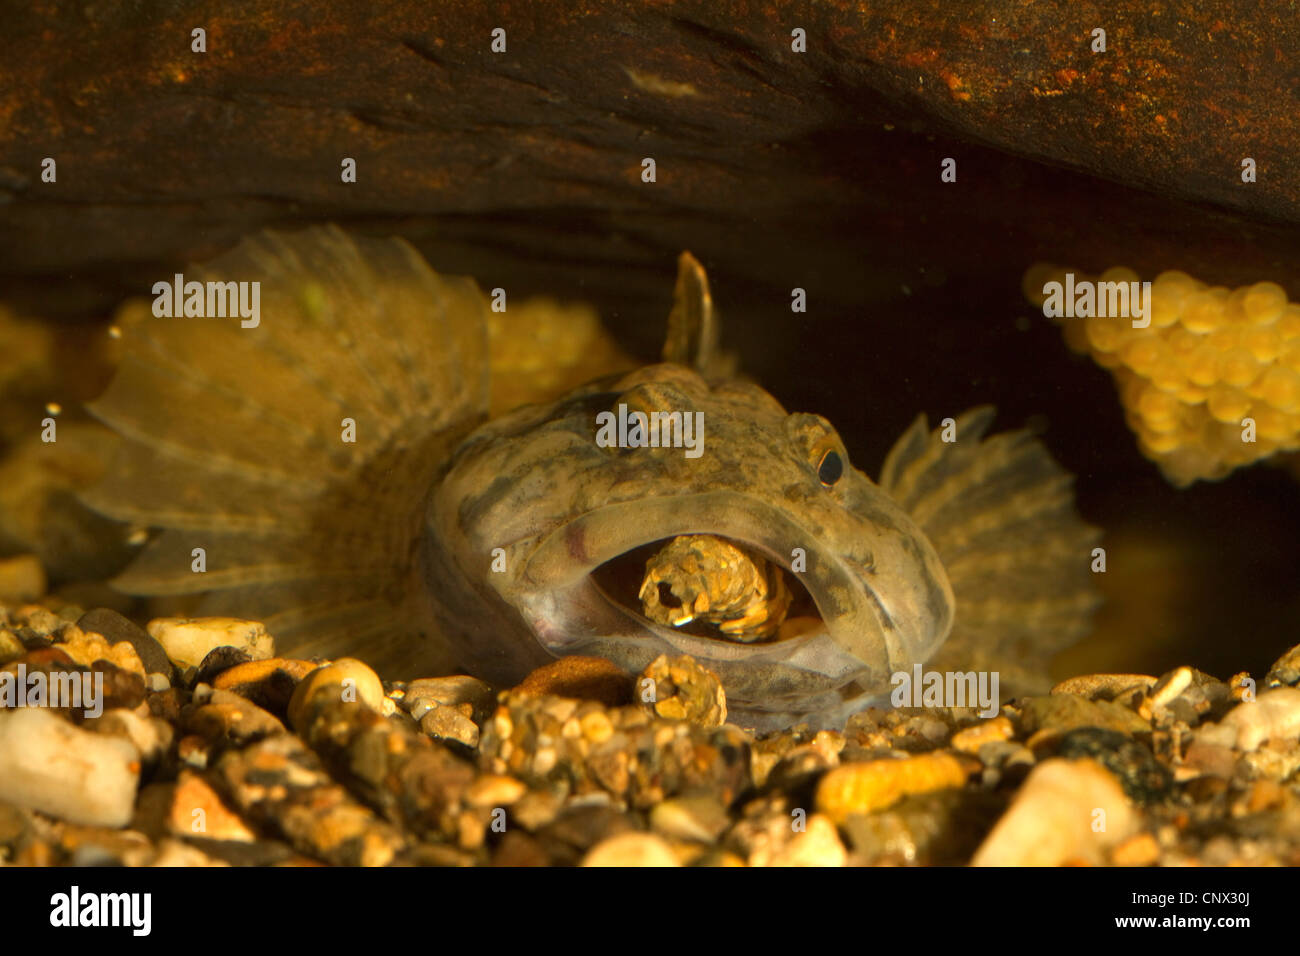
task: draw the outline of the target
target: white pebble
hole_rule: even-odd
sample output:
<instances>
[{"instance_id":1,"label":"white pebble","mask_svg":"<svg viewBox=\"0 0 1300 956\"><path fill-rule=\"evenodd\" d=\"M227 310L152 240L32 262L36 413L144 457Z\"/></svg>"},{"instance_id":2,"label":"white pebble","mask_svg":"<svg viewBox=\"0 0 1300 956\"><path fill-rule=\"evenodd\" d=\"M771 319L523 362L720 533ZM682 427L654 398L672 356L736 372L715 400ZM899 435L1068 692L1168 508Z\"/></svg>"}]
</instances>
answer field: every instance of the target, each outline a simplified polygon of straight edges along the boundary
<instances>
[{"instance_id":1,"label":"white pebble","mask_svg":"<svg viewBox=\"0 0 1300 956\"><path fill-rule=\"evenodd\" d=\"M36 810L78 824L121 827L129 823L132 815L140 769L140 755L133 743L115 736L84 731L49 711L38 709L0 710L0 801Z\"/></svg>"},{"instance_id":2,"label":"white pebble","mask_svg":"<svg viewBox=\"0 0 1300 956\"><path fill-rule=\"evenodd\" d=\"M1282 687L1264 691L1252 702L1245 701L1239 704L1223 718L1219 726L1235 730L1235 744L1238 750L1251 751L1256 749L1267 740L1278 740L1300 736L1300 689L1289 687Z\"/></svg>"},{"instance_id":3,"label":"white pebble","mask_svg":"<svg viewBox=\"0 0 1300 956\"><path fill-rule=\"evenodd\" d=\"M211 650L224 646L232 646L247 651L255 661L275 657L274 642L262 623L227 617L191 618L160 618L149 621L147 632L161 644L169 659L180 668L197 667Z\"/></svg>"},{"instance_id":4,"label":"white pebble","mask_svg":"<svg viewBox=\"0 0 1300 956\"><path fill-rule=\"evenodd\" d=\"M768 865L782 867L841 867L845 865L847 853L838 835L836 827L824 814L814 814L807 819L805 831L794 834L792 839L773 856Z\"/></svg>"},{"instance_id":5,"label":"white pebble","mask_svg":"<svg viewBox=\"0 0 1300 956\"><path fill-rule=\"evenodd\" d=\"M601 841L586 854L581 863L582 867L677 867L681 865L670 847L660 836L642 832L624 832Z\"/></svg>"},{"instance_id":6,"label":"white pebble","mask_svg":"<svg viewBox=\"0 0 1300 956\"><path fill-rule=\"evenodd\" d=\"M1044 761L1030 772L1010 806L972 858L974 866L1057 866L1076 859L1096 864L1104 862L1105 850L1130 836L1137 826L1139 817L1128 801L1115 777L1097 762L1088 759L1070 760L1057 758Z\"/></svg>"},{"instance_id":7,"label":"white pebble","mask_svg":"<svg viewBox=\"0 0 1300 956\"><path fill-rule=\"evenodd\" d=\"M138 713L124 708L116 708L106 712L102 717L92 723L96 732L111 734L130 741L146 761L153 761L159 758L172 742L174 732L170 724L158 718L142 716Z\"/></svg>"}]
</instances>

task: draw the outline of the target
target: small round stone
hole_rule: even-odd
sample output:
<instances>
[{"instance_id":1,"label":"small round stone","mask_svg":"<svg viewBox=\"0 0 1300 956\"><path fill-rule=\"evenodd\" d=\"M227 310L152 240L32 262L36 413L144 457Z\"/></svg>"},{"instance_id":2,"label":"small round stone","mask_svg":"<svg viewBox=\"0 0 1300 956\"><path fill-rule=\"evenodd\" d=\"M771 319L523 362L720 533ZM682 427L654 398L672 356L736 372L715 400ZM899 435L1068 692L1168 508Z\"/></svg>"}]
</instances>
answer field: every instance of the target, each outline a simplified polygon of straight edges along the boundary
<instances>
[{"instance_id":1,"label":"small round stone","mask_svg":"<svg viewBox=\"0 0 1300 956\"><path fill-rule=\"evenodd\" d=\"M581 867L677 867L681 865L670 845L660 837L650 833L636 832L626 832L605 839L592 848L581 861Z\"/></svg>"},{"instance_id":2,"label":"small round stone","mask_svg":"<svg viewBox=\"0 0 1300 956\"><path fill-rule=\"evenodd\" d=\"M382 682L374 671L360 660L344 658L313 670L299 683L289 703L288 714L290 723L298 733L305 734L315 714L315 704L321 700L328 699L360 704L376 712L382 712L385 693Z\"/></svg>"}]
</instances>

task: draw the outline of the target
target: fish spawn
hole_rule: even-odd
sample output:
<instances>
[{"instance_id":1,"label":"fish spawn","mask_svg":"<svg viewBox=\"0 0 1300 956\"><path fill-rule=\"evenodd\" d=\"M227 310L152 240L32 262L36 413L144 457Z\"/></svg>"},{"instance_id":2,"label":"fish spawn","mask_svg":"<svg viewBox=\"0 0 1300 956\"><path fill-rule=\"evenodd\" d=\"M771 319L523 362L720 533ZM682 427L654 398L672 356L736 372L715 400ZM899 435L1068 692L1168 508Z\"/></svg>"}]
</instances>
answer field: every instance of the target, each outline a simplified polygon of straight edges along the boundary
<instances>
[{"instance_id":1,"label":"fish spawn","mask_svg":"<svg viewBox=\"0 0 1300 956\"><path fill-rule=\"evenodd\" d=\"M1286 292L1274 282L1261 282L1235 289L1209 285L1179 271L1165 271L1151 283L1146 327L1135 327L1128 318L1102 315L1054 318L1062 327L1068 347L1112 371L1129 426L1137 437L1140 449L1177 486L1222 478L1239 466L1250 464L1279 452L1300 450L1300 304L1288 302ZM1023 290L1032 303L1043 304L1045 284L1074 272L1076 284L1086 277L1079 271L1037 264L1026 273ZM1100 275L1099 282L1137 282L1136 273L1117 267Z\"/></svg>"}]
</instances>

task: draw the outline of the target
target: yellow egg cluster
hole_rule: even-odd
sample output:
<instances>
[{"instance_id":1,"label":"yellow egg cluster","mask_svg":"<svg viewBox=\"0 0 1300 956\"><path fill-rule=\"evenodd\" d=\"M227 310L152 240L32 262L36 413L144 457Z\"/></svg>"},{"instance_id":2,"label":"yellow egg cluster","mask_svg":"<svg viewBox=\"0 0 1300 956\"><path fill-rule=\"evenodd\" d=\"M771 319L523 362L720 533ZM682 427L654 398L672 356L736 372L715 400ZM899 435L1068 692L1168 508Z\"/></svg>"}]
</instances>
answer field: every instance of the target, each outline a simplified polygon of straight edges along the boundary
<instances>
[{"instance_id":1,"label":"yellow egg cluster","mask_svg":"<svg viewBox=\"0 0 1300 956\"><path fill-rule=\"evenodd\" d=\"M1288 302L1285 291L1275 283L1263 282L1235 289L1206 285L1179 271L1166 271L1151 282L1148 327L1135 329L1129 317L1056 317L1069 347L1113 371L1128 421L1144 454L1158 464L1170 482L1181 487L1200 479L1221 479L1235 468L1283 451L1300 450L1300 304ZM1074 282L1137 282L1139 277L1130 270L1115 267L1096 277L1049 265L1035 265L1024 276L1023 290L1030 301L1041 307L1046 300L1044 285L1053 281L1065 283L1066 272L1074 272Z\"/></svg>"}]
</instances>

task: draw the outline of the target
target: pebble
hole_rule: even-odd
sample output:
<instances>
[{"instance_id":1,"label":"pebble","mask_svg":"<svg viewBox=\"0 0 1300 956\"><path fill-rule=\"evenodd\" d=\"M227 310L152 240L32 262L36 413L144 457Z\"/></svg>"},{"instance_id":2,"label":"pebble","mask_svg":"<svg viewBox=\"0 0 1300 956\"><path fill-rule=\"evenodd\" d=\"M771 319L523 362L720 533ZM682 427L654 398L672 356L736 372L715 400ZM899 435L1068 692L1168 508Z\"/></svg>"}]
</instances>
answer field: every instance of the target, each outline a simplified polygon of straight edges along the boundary
<instances>
[{"instance_id":1,"label":"pebble","mask_svg":"<svg viewBox=\"0 0 1300 956\"><path fill-rule=\"evenodd\" d=\"M81 631L98 633L114 646L124 641L131 645L144 668L146 675L160 674L170 678L173 668L162 645L136 624L117 612L106 608L97 608L83 614L76 622Z\"/></svg>"},{"instance_id":2,"label":"pebble","mask_svg":"<svg viewBox=\"0 0 1300 956\"><path fill-rule=\"evenodd\" d=\"M130 830L110 829L96 825L64 825L59 828L59 850L69 856L65 864L76 867L137 867L146 865L151 862L155 855L153 844L144 834Z\"/></svg>"},{"instance_id":3,"label":"pebble","mask_svg":"<svg viewBox=\"0 0 1300 956\"><path fill-rule=\"evenodd\" d=\"M202 697L203 703L191 711L183 722L187 733L195 734L211 743L231 742L241 744L285 732L285 727L276 717L239 695L223 690L209 689Z\"/></svg>"},{"instance_id":4,"label":"pebble","mask_svg":"<svg viewBox=\"0 0 1300 956\"><path fill-rule=\"evenodd\" d=\"M252 659L266 659L274 656L274 641L260 622L224 617L201 618L157 618L148 622L146 630L163 648L171 662L183 670L190 667L198 667L209 652L218 647L229 646L246 650Z\"/></svg>"},{"instance_id":5,"label":"pebble","mask_svg":"<svg viewBox=\"0 0 1300 956\"><path fill-rule=\"evenodd\" d=\"M465 789L465 802L472 806L493 808L511 806L521 799L528 791L526 785L511 777L503 775L485 774L480 776Z\"/></svg>"},{"instance_id":6,"label":"pebble","mask_svg":"<svg viewBox=\"0 0 1300 956\"><path fill-rule=\"evenodd\" d=\"M1108 849L1125 841L1137 828L1139 817L1125 796L1117 778L1093 760L1048 759L1035 767L1021 786L1012 803L973 856L972 866L1056 866L1077 861L1101 864ZM1104 830L1093 830L1102 818L1094 812L1104 810Z\"/></svg>"},{"instance_id":7,"label":"pebble","mask_svg":"<svg viewBox=\"0 0 1300 956\"><path fill-rule=\"evenodd\" d=\"M230 669L251 661L252 657L246 649L227 645L215 647L205 655L199 665L192 672L187 669L187 683L192 685L203 684L213 684L218 676Z\"/></svg>"},{"instance_id":8,"label":"pebble","mask_svg":"<svg viewBox=\"0 0 1300 956\"><path fill-rule=\"evenodd\" d=\"M563 808L565 799L560 795L546 790L530 790L510 807L510 819L528 831L537 831L555 820Z\"/></svg>"},{"instance_id":9,"label":"pebble","mask_svg":"<svg viewBox=\"0 0 1300 956\"><path fill-rule=\"evenodd\" d=\"M627 673L605 658L576 655L569 655L532 671L516 689L518 693L536 696L554 696L597 701L609 707L625 705L633 701L633 680Z\"/></svg>"},{"instance_id":10,"label":"pebble","mask_svg":"<svg viewBox=\"0 0 1300 956\"><path fill-rule=\"evenodd\" d=\"M1144 719L1162 726L1168 724L1170 715L1173 719L1195 724L1198 718L1198 703L1203 711L1209 708L1208 701L1200 683L1194 683L1194 678L1214 680L1184 665L1165 674L1143 694L1137 698L1136 712ZM1189 697L1183 697L1185 691L1190 691Z\"/></svg>"},{"instance_id":11,"label":"pebble","mask_svg":"<svg viewBox=\"0 0 1300 956\"><path fill-rule=\"evenodd\" d=\"M674 720L687 720L705 727L718 727L726 723L727 713L725 694L718 677L685 654L674 659L662 654L647 666L637 680L637 692L643 706L656 717Z\"/></svg>"},{"instance_id":12,"label":"pebble","mask_svg":"<svg viewBox=\"0 0 1300 956\"><path fill-rule=\"evenodd\" d=\"M607 839L626 833L642 833L637 821L624 811L609 805L596 805L580 803L569 803L556 818L536 834L554 864L562 865L577 865L591 849ZM673 853L674 865L679 862Z\"/></svg>"},{"instance_id":13,"label":"pebble","mask_svg":"<svg viewBox=\"0 0 1300 956\"><path fill-rule=\"evenodd\" d=\"M549 865L550 861L544 848L538 840L517 829L510 829L499 839L492 858L492 865L500 867L544 867Z\"/></svg>"},{"instance_id":14,"label":"pebble","mask_svg":"<svg viewBox=\"0 0 1300 956\"><path fill-rule=\"evenodd\" d=\"M470 717L451 707L437 706L426 711L419 721L420 730L431 738L442 740L453 740L471 748L477 747L480 736L480 728Z\"/></svg>"},{"instance_id":15,"label":"pebble","mask_svg":"<svg viewBox=\"0 0 1300 956\"><path fill-rule=\"evenodd\" d=\"M1008 740L1014 735L1014 729L1010 720L1004 716L997 716L961 730L954 734L951 741L953 749L967 753L978 753L983 744Z\"/></svg>"},{"instance_id":16,"label":"pebble","mask_svg":"<svg viewBox=\"0 0 1300 956\"><path fill-rule=\"evenodd\" d=\"M16 635L7 628L0 626L0 667L1 667L24 656L26 652L26 648Z\"/></svg>"},{"instance_id":17,"label":"pebble","mask_svg":"<svg viewBox=\"0 0 1300 956\"><path fill-rule=\"evenodd\" d=\"M606 708L598 702L535 696L511 690L503 694L495 715L485 724L478 749L481 768L517 777L533 788L577 795L603 793L627 802L633 809L648 809L672 796L701 792L713 793L726 804L749 786L749 735L730 725L711 729L688 722L655 719L636 706Z\"/></svg>"},{"instance_id":18,"label":"pebble","mask_svg":"<svg viewBox=\"0 0 1300 956\"><path fill-rule=\"evenodd\" d=\"M401 832L358 801L326 773L318 758L297 738L286 733L264 739L242 750L227 751L218 762L217 773L223 793L230 798L236 808L255 822L275 828L298 851L323 861L346 866L383 866L392 862L407 844Z\"/></svg>"},{"instance_id":19,"label":"pebble","mask_svg":"<svg viewBox=\"0 0 1300 956\"><path fill-rule=\"evenodd\" d=\"M1146 866L1155 864L1160 859L1160 847L1154 836L1149 833L1140 833L1123 842L1114 848L1111 855L1111 863L1117 866Z\"/></svg>"},{"instance_id":20,"label":"pebble","mask_svg":"<svg viewBox=\"0 0 1300 956\"><path fill-rule=\"evenodd\" d=\"M777 789L802 799L811 799L812 789L828 770L840 765L838 754L810 743L798 746L782 755L777 763L766 773L762 786L765 790Z\"/></svg>"},{"instance_id":21,"label":"pebble","mask_svg":"<svg viewBox=\"0 0 1300 956\"><path fill-rule=\"evenodd\" d=\"M982 838L992 827L1005 808L1005 800L996 794L981 790L948 789L905 797L891 808L870 814L856 814L842 825L852 847L855 862L873 865L962 865L967 863Z\"/></svg>"},{"instance_id":22,"label":"pebble","mask_svg":"<svg viewBox=\"0 0 1300 956\"><path fill-rule=\"evenodd\" d=\"M1239 750L1253 751L1269 740L1279 741L1300 736L1300 689L1291 687L1280 687L1260 692L1254 702L1242 702L1226 715L1219 724L1219 728L1229 728L1235 732L1235 745Z\"/></svg>"},{"instance_id":23,"label":"pebble","mask_svg":"<svg viewBox=\"0 0 1300 956\"><path fill-rule=\"evenodd\" d=\"M662 838L654 834L641 832L628 832L607 838L591 849L580 862L583 867L677 867L681 865L671 846Z\"/></svg>"},{"instance_id":24,"label":"pebble","mask_svg":"<svg viewBox=\"0 0 1300 956\"><path fill-rule=\"evenodd\" d=\"M421 679L409 682L402 703L418 722L428 710L438 706L457 707L468 703L472 709L471 716L477 719L484 719L490 715L495 706L496 693L490 685L476 678L464 675Z\"/></svg>"},{"instance_id":25,"label":"pebble","mask_svg":"<svg viewBox=\"0 0 1300 956\"><path fill-rule=\"evenodd\" d=\"M1092 700L1072 694L1051 694L1053 695L1026 698L1020 702L1019 729L1027 735L1040 731L1062 732L1082 727L1099 727L1133 735L1150 732L1150 725L1132 710L1114 702L1103 700ZM1035 742L1030 740L1030 746L1034 748Z\"/></svg>"},{"instance_id":26,"label":"pebble","mask_svg":"<svg viewBox=\"0 0 1300 956\"><path fill-rule=\"evenodd\" d=\"M1168 796L1173 777L1166 767L1157 761L1151 750L1144 744L1119 732L1089 727L1070 731L1057 742L1057 755L1066 758L1090 757L1104 766L1116 776L1128 797L1141 805L1151 804Z\"/></svg>"},{"instance_id":27,"label":"pebble","mask_svg":"<svg viewBox=\"0 0 1300 956\"><path fill-rule=\"evenodd\" d=\"M972 769L965 760L947 753L936 753L903 758L891 758L845 764L828 772L817 786L815 801L817 810L837 823L842 823L854 814L868 813L890 806L907 794L920 793L964 785Z\"/></svg>"},{"instance_id":28,"label":"pebble","mask_svg":"<svg viewBox=\"0 0 1300 956\"><path fill-rule=\"evenodd\" d=\"M213 787L199 774L189 770L182 770L173 789L166 813L166 829L176 836L217 841L252 842L257 839L256 833L246 825L242 819L230 809Z\"/></svg>"},{"instance_id":29,"label":"pebble","mask_svg":"<svg viewBox=\"0 0 1300 956\"><path fill-rule=\"evenodd\" d=\"M1008 782L1015 783L1023 779L1035 764L1037 759L1032 751L1022 744L1012 741L993 741L982 745L977 756L985 766L981 778L985 785L990 787L999 786Z\"/></svg>"},{"instance_id":30,"label":"pebble","mask_svg":"<svg viewBox=\"0 0 1300 956\"><path fill-rule=\"evenodd\" d=\"M137 674L143 679L146 675L145 666L131 644L125 640L111 645L100 633L83 631L79 626L74 624L64 629L60 642L57 646L76 663L89 667L98 661L106 661L123 670Z\"/></svg>"},{"instance_id":31,"label":"pebble","mask_svg":"<svg viewBox=\"0 0 1300 956\"><path fill-rule=\"evenodd\" d=\"M46 644L57 636L68 623L46 607L35 605L23 605L11 614L11 624L19 633L20 639L31 649L29 640L35 638L46 638Z\"/></svg>"},{"instance_id":32,"label":"pebble","mask_svg":"<svg viewBox=\"0 0 1300 956\"><path fill-rule=\"evenodd\" d=\"M781 867L842 867L846 863L847 853L834 825L828 817L820 814L813 814L807 818L804 830L800 832L796 831L791 839L785 843L766 861L766 865ZM752 859L750 865L757 865Z\"/></svg>"},{"instance_id":33,"label":"pebble","mask_svg":"<svg viewBox=\"0 0 1300 956\"><path fill-rule=\"evenodd\" d=\"M165 839L160 842L157 855L149 865L153 867L180 868L209 867L229 867L231 863L208 855L198 848L174 839Z\"/></svg>"},{"instance_id":34,"label":"pebble","mask_svg":"<svg viewBox=\"0 0 1300 956\"><path fill-rule=\"evenodd\" d=\"M435 842L457 841L463 849L475 849L482 844L495 807L470 805L468 795L476 777L475 766L446 747L431 740L405 722L393 721L368 708L330 698L330 694L323 694L324 701L306 732L305 740L332 776L388 820L424 840ZM502 780L499 792L518 787Z\"/></svg>"},{"instance_id":35,"label":"pebble","mask_svg":"<svg viewBox=\"0 0 1300 956\"><path fill-rule=\"evenodd\" d=\"M1279 684L1292 686L1300 684L1300 644L1289 650L1273 664L1265 679L1265 685L1271 685Z\"/></svg>"},{"instance_id":36,"label":"pebble","mask_svg":"<svg viewBox=\"0 0 1300 956\"><path fill-rule=\"evenodd\" d=\"M951 733L949 726L943 721L925 714L919 714L908 718L894 730L898 737L911 737L919 745L918 752L926 752L947 741ZM907 746L900 743L899 746Z\"/></svg>"},{"instance_id":37,"label":"pebble","mask_svg":"<svg viewBox=\"0 0 1300 956\"><path fill-rule=\"evenodd\" d=\"M359 704L377 713L382 711L386 697L382 682L374 671L360 660L344 658L313 670L300 681L291 698L288 707L289 721L296 731L305 735L314 716L322 704L336 702Z\"/></svg>"},{"instance_id":38,"label":"pebble","mask_svg":"<svg viewBox=\"0 0 1300 956\"><path fill-rule=\"evenodd\" d=\"M1225 779L1233 778L1237 762L1237 754L1232 745L1235 740L1235 734L1228 728L1226 745L1213 742L1213 733L1199 733L1185 749L1182 764L1176 771L1176 779L1183 780L1192 779L1199 776L1207 776Z\"/></svg>"},{"instance_id":39,"label":"pebble","mask_svg":"<svg viewBox=\"0 0 1300 956\"><path fill-rule=\"evenodd\" d=\"M30 554L26 554L0 560L0 602L19 603L35 600L47 592L47 583L45 570L39 558Z\"/></svg>"},{"instance_id":40,"label":"pebble","mask_svg":"<svg viewBox=\"0 0 1300 956\"><path fill-rule=\"evenodd\" d=\"M308 661L284 658L269 658L264 660L241 663L226 669L213 677L212 686L216 689L226 690L246 698L263 708L278 715L285 715L294 691L300 682L320 665Z\"/></svg>"},{"instance_id":41,"label":"pebble","mask_svg":"<svg viewBox=\"0 0 1300 956\"><path fill-rule=\"evenodd\" d=\"M59 647L53 646L28 652L23 658L4 666L3 671L19 676L25 668L27 680L31 681L37 672L45 675L45 688L51 688L71 675L78 681L83 681L89 676L97 690L96 706L106 710L122 707L130 709L139 706L145 699L145 681L140 675L122 670L104 661L96 661L92 668L87 668L73 661ZM84 715L86 707L65 708L69 716ZM82 705L89 704L83 697Z\"/></svg>"},{"instance_id":42,"label":"pebble","mask_svg":"<svg viewBox=\"0 0 1300 956\"><path fill-rule=\"evenodd\" d=\"M419 724L422 731L433 738L457 741L471 748L477 747L480 735L480 726L491 715L496 695L490 685L469 676L452 676L441 678L421 679L408 684L401 704Z\"/></svg>"},{"instance_id":43,"label":"pebble","mask_svg":"<svg viewBox=\"0 0 1300 956\"><path fill-rule=\"evenodd\" d=\"M1190 667L1182 666L1162 676L1149 691L1148 701L1153 708L1166 707L1192 683L1193 672Z\"/></svg>"},{"instance_id":44,"label":"pebble","mask_svg":"<svg viewBox=\"0 0 1300 956\"><path fill-rule=\"evenodd\" d=\"M1050 690L1051 695L1064 694L1080 696L1092 700L1101 698L1112 700L1132 690L1145 691L1156 683L1156 678L1148 675L1134 674L1093 674L1073 677L1059 683Z\"/></svg>"},{"instance_id":45,"label":"pebble","mask_svg":"<svg viewBox=\"0 0 1300 956\"><path fill-rule=\"evenodd\" d=\"M0 801L34 809L76 823L115 827L126 826L132 816L140 768L140 754L132 743L114 736L82 730L48 710L38 709L0 710Z\"/></svg>"},{"instance_id":46,"label":"pebble","mask_svg":"<svg viewBox=\"0 0 1300 956\"><path fill-rule=\"evenodd\" d=\"M717 799L710 796L693 796L667 800L652 808L649 818L652 829L666 837L708 844L714 843L731 823L726 808Z\"/></svg>"},{"instance_id":47,"label":"pebble","mask_svg":"<svg viewBox=\"0 0 1300 956\"><path fill-rule=\"evenodd\" d=\"M86 727L97 732L112 734L129 740L139 752L143 761L150 764L157 763L170 746L174 738L175 732L171 724L155 717L142 715L139 710L147 712L147 708L132 709L116 708L107 711L97 720L87 722Z\"/></svg>"},{"instance_id":48,"label":"pebble","mask_svg":"<svg viewBox=\"0 0 1300 956\"><path fill-rule=\"evenodd\" d=\"M1255 683L1252 678L1249 671L1242 671L1230 677L1228 682L1231 699L1238 702L1243 702L1248 694L1253 695L1255 691Z\"/></svg>"}]
</instances>

